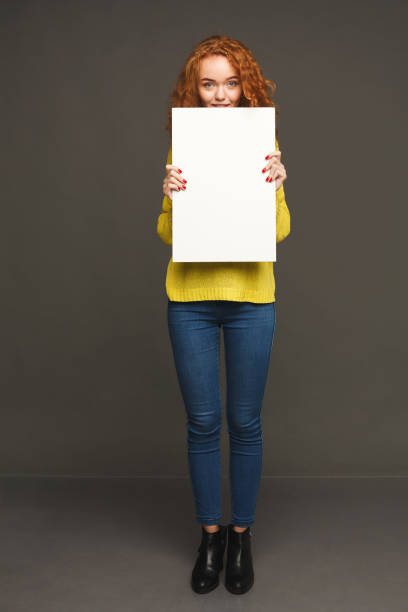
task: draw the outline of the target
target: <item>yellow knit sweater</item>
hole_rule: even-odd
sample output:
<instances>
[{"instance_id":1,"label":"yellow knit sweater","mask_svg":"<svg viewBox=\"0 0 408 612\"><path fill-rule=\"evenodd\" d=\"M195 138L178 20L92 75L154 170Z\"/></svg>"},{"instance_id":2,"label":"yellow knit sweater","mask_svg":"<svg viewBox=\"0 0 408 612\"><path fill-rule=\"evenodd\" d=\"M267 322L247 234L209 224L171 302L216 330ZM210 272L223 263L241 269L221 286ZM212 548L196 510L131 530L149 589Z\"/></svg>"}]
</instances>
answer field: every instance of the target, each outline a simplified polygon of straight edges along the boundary
<instances>
[{"instance_id":1,"label":"yellow knit sweater","mask_svg":"<svg viewBox=\"0 0 408 612\"><path fill-rule=\"evenodd\" d=\"M244 301L259 303L275 302L275 282L273 268L273 262L173 262L171 257L167 267L166 284L167 297L172 301L221 300ZM286 238L290 232L290 214L285 199L283 184L276 192L276 243L280 242ZM166 245L172 245L172 200L165 195L162 204L162 211L158 218L157 225L157 233ZM172 164L172 151L170 147L166 164ZM278 140L275 144L278 151Z\"/></svg>"}]
</instances>

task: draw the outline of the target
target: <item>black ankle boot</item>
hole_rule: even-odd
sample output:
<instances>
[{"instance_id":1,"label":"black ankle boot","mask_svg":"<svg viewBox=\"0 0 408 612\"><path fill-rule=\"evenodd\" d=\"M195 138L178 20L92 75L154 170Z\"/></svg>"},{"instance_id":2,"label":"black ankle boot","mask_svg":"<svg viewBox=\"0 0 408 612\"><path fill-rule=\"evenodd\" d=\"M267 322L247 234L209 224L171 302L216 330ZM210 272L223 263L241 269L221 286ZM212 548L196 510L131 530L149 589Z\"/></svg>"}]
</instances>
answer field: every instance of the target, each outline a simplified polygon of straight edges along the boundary
<instances>
[{"instance_id":1,"label":"black ankle boot","mask_svg":"<svg viewBox=\"0 0 408 612\"><path fill-rule=\"evenodd\" d=\"M202 525L202 538L201 543L198 549L199 554L192 572L191 581L191 585L194 591L198 593L207 593L217 587L219 583L219 573L223 567L223 558L226 544L227 530L226 526L219 525L219 530L213 533L207 532Z\"/></svg>"},{"instance_id":2,"label":"black ankle boot","mask_svg":"<svg viewBox=\"0 0 408 612\"><path fill-rule=\"evenodd\" d=\"M232 524L228 524L228 536L227 557L225 575L225 586L231 593L240 594L247 592L252 586L254 582L254 573L252 560L251 543L252 534L249 525L246 530L240 533L234 530Z\"/></svg>"}]
</instances>

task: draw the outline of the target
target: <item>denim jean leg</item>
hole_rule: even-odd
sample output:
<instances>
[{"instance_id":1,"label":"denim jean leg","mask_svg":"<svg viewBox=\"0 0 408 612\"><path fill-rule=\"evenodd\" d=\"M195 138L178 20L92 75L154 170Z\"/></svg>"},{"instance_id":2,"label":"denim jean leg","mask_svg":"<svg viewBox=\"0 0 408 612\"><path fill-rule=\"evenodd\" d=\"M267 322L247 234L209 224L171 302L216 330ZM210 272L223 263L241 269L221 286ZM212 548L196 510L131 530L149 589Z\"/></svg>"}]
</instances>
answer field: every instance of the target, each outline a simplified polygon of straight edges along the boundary
<instances>
[{"instance_id":1,"label":"denim jean leg","mask_svg":"<svg viewBox=\"0 0 408 612\"><path fill-rule=\"evenodd\" d=\"M275 303L260 304L245 302L239 306L233 307L223 322L227 381L227 418L230 446L229 471L232 515L231 522L239 526L249 526L255 521L255 511L262 469L263 443L261 412L269 365L275 327Z\"/></svg>"},{"instance_id":2,"label":"denim jean leg","mask_svg":"<svg viewBox=\"0 0 408 612\"><path fill-rule=\"evenodd\" d=\"M193 491L197 523L204 525L220 523L221 518L221 471L220 438L222 422L222 408L219 379L220 328L216 319L214 304L210 301L198 301L194 302L168 302L168 326L178 380L187 416L186 429L187 452L189 473Z\"/></svg>"}]
</instances>

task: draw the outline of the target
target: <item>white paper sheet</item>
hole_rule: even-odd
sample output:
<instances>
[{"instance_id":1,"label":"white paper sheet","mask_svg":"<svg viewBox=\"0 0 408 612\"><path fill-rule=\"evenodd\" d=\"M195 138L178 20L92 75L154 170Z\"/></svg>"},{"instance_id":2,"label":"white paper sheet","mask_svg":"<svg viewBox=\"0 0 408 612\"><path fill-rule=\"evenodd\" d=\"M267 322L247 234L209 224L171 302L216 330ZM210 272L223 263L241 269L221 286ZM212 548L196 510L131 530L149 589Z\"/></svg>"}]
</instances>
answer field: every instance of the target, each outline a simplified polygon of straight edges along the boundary
<instances>
[{"instance_id":1,"label":"white paper sheet","mask_svg":"<svg viewBox=\"0 0 408 612\"><path fill-rule=\"evenodd\" d=\"M262 170L267 162L264 157L275 149L275 107L240 107L222 108L172 108L172 163L182 169L182 175L187 181L187 190L173 191L173 222L172 257L174 262L189 262L276 261L276 198L275 181L268 183Z\"/></svg>"}]
</instances>

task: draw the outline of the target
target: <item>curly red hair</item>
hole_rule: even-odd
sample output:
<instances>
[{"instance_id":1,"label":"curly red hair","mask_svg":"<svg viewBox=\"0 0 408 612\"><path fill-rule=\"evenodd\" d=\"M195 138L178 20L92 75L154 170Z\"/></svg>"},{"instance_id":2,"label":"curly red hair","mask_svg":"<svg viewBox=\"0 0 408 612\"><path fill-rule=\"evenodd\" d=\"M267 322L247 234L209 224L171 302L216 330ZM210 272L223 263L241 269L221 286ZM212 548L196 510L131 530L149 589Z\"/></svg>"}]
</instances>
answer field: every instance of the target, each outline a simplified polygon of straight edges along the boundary
<instances>
[{"instance_id":1,"label":"curly red hair","mask_svg":"<svg viewBox=\"0 0 408 612\"><path fill-rule=\"evenodd\" d=\"M171 137L172 107L197 107L202 106L197 87L200 61L206 56L215 54L224 55L240 75L242 87L242 93L239 106L246 107L275 107L275 114L279 115L279 110L273 99L277 86L275 82L264 78L260 67L249 49L241 42L226 35L217 34L203 40L195 46L187 60L178 77L175 88L170 96L168 115L168 121L164 127ZM278 135L278 129L275 127L276 139ZM271 92L270 97L267 92L268 87Z\"/></svg>"}]
</instances>

